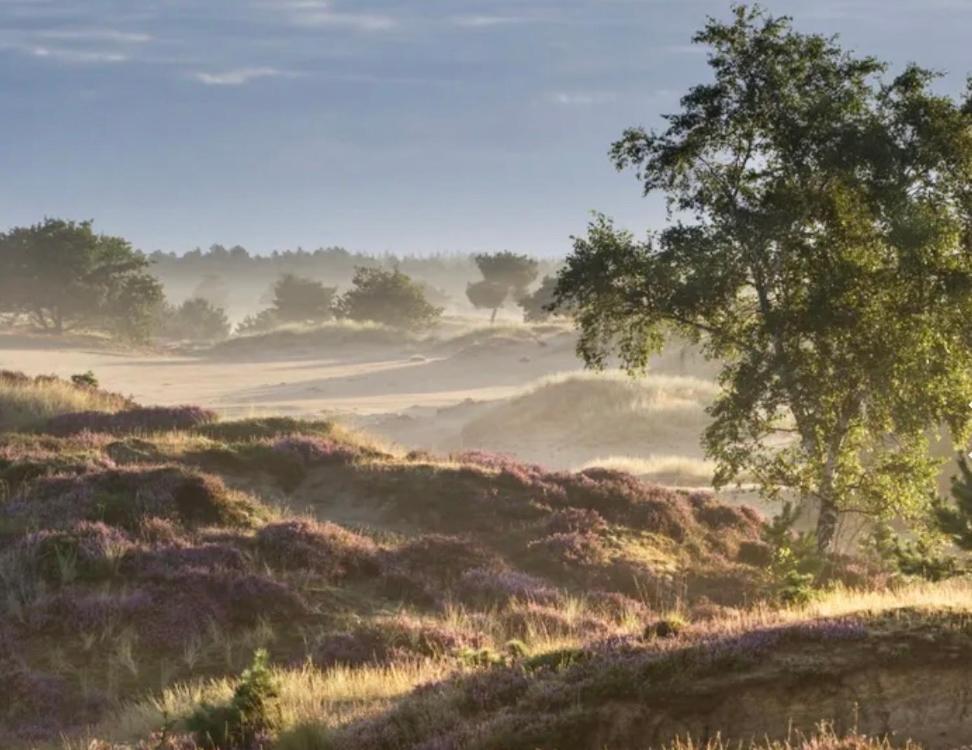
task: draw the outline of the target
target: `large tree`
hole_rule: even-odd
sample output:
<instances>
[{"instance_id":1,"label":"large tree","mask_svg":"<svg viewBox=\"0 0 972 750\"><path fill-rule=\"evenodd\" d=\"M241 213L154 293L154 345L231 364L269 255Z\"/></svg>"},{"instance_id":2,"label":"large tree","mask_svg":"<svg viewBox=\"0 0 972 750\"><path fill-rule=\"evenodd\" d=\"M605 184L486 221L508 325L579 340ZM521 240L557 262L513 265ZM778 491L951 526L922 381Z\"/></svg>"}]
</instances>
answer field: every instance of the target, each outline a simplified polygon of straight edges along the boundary
<instances>
[{"instance_id":1,"label":"large tree","mask_svg":"<svg viewBox=\"0 0 972 750\"><path fill-rule=\"evenodd\" d=\"M526 295L528 288L538 276L539 266L537 261L527 256L505 251L496 253L475 255L473 259L482 275L483 280L467 285L467 297L476 308L492 310L491 323L495 321L498 310L510 296L517 300Z\"/></svg>"},{"instance_id":2,"label":"large tree","mask_svg":"<svg viewBox=\"0 0 972 750\"><path fill-rule=\"evenodd\" d=\"M361 322L373 322L396 328L417 330L427 328L437 322L444 310L429 303L426 298L421 286L399 270L360 267L355 270L351 288L341 296L336 305L336 310L340 317Z\"/></svg>"},{"instance_id":3,"label":"large tree","mask_svg":"<svg viewBox=\"0 0 972 750\"><path fill-rule=\"evenodd\" d=\"M134 337L142 337L152 308L161 298L161 287L155 279L145 272L150 263L123 238L94 233L91 222L76 222L45 218L41 223L28 227L17 227L0 236L0 306L3 310L27 315L42 329L59 333L74 325L85 324L114 328Z\"/></svg>"},{"instance_id":4,"label":"large tree","mask_svg":"<svg viewBox=\"0 0 972 750\"><path fill-rule=\"evenodd\" d=\"M558 282L558 304L569 306L580 328L579 352L590 365L603 366L614 353L628 370L639 372L672 329L688 335L722 364L720 392L703 443L718 465L717 482L723 485L745 473L756 477L769 497L795 491L818 504L817 538L821 549L831 545L841 511L906 516L925 512L939 464L928 452L928 432L946 424L957 440L965 440L970 426L972 391L972 87L965 103L933 92L934 74L914 66L889 80L882 62L846 53L834 38L797 33L789 20L739 5L729 23L711 20L695 41L708 46L713 80L690 89L661 132L631 129L612 148L617 168L634 167L646 193L664 192L669 202L669 225L641 242L597 216L587 237L579 238Z\"/></svg>"}]
</instances>

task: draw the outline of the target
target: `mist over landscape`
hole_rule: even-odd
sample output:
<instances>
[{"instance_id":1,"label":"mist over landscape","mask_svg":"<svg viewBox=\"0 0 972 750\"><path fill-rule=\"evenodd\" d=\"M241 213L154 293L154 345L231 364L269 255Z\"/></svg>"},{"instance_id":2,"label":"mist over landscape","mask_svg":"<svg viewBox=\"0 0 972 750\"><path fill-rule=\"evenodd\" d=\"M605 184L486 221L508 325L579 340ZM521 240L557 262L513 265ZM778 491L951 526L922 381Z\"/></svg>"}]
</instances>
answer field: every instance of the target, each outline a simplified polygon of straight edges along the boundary
<instances>
[{"instance_id":1,"label":"mist over landscape","mask_svg":"<svg viewBox=\"0 0 972 750\"><path fill-rule=\"evenodd\" d=\"M95 0L0 0L0 76L4 89L0 242L0 750L605 750L928 750L972 746L968 688L972 648L972 89L968 0L743 4L621 0L410 2Z\"/></svg>"}]
</instances>

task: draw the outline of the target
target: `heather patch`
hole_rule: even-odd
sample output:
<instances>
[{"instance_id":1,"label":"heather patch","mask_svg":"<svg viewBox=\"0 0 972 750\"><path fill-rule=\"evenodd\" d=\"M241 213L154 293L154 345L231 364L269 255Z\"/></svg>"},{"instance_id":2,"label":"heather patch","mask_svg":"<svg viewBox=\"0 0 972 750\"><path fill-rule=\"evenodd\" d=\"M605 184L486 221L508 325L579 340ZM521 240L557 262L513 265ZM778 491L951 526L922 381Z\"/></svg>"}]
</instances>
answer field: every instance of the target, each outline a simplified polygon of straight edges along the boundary
<instances>
[{"instance_id":1,"label":"heather patch","mask_svg":"<svg viewBox=\"0 0 972 750\"><path fill-rule=\"evenodd\" d=\"M279 439L272 443L272 450L287 457L295 460L304 466L351 463L359 456L360 452L352 446L321 437L294 435Z\"/></svg>"},{"instance_id":2,"label":"heather patch","mask_svg":"<svg viewBox=\"0 0 972 750\"><path fill-rule=\"evenodd\" d=\"M216 421L218 417L215 412L196 406L178 406L174 407L143 407L131 408L113 413L90 411L62 414L49 419L44 427L44 431L55 435L74 435L84 432L113 434L152 433L171 431L185 431Z\"/></svg>"},{"instance_id":3,"label":"heather patch","mask_svg":"<svg viewBox=\"0 0 972 750\"><path fill-rule=\"evenodd\" d=\"M80 520L97 521L135 531L144 518L164 518L189 526L212 525L245 525L251 523L258 510L253 502L238 493L228 490L220 479L174 467L163 466L147 468L126 468L91 472L77 476L57 476L39 478L18 492L0 508L0 520L16 521L54 528L63 527Z\"/></svg>"},{"instance_id":4,"label":"heather patch","mask_svg":"<svg viewBox=\"0 0 972 750\"><path fill-rule=\"evenodd\" d=\"M429 658L455 656L465 649L479 649L485 645L485 638L480 634L464 631L434 622L427 622L404 615L377 620L359 626L348 632L329 636L314 650L314 662L324 668L337 665L354 666L370 663L383 664L418 657Z\"/></svg>"},{"instance_id":5,"label":"heather patch","mask_svg":"<svg viewBox=\"0 0 972 750\"><path fill-rule=\"evenodd\" d=\"M131 590L95 591L78 588L65 588L36 600L25 614L25 624L32 632L58 637L71 637L84 633L102 636L127 629L136 634L140 643L149 648L179 651L214 625L228 631L255 626L262 619L296 621L308 613L307 606L301 597L283 584L262 576L225 570L207 571L190 568L167 570Z\"/></svg>"},{"instance_id":6,"label":"heather patch","mask_svg":"<svg viewBox=\"0 0 972 750\"><path fill-rule=\"evenodd\" d=\"M516 570L505 568L475 568L464 573L459 581L457 594L464 601L488 606L505 603L513 599L546 603L556 603L561 599L562 593L541 579Z\"/></svg>"},{"instance_id":7,"label":"heather patch","mask_svg":"<svg viewBox=\"0 0 972 750\"><path fill-rule=\"evenodd\" d=\"M371 540L331 523L308 520L293 520L264 526L257 532L255 540L257 549L263 558L273 566L288 569L301 569L312 570L329 580L339 580L350 575L372 575L378 572L378 548Z\"/></svg>"},{"instance_id":8,"label":"heather patch","mask_svg":"<svg viewBox=\"0 0 972 750\"><path fill-rule=\"evenodd\" d=\"M295 435L316 436L330 436L335 430L334 423L326 421L310 421L284 417L265 417L212 423L194 427L193 432L219 442L234 443L263 440Z\"/></svg>"},{"instance_id":9,"label":"heather patch","mask_svg":"<svg viewBox=\"0 0 972 750\"><path fill-rule=\"evenodd\" d=\"M6 552L0 562L0 566L6 574L16 567L22 575L39 578L49 583L69 583L76 580L93 581L112 576L117 572L121 559L134 545L127 533L104 524L81 521L67 529L59 530L48 529L28 534Z\"/></svg>"}]
</instances>

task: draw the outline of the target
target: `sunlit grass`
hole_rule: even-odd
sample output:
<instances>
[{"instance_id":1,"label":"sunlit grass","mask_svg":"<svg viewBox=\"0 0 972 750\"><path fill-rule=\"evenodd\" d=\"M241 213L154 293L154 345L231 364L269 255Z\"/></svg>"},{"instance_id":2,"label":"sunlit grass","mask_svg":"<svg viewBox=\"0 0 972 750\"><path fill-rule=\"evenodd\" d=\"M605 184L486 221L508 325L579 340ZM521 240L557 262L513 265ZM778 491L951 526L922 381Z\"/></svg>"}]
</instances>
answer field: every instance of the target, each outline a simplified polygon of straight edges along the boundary
<instances>
[{"instance_id":1,"label":"sunlit grass","mask_svg":"<svg viewBox=\"0 0 972 750\"><path fill-rule=\"evenodd\" d=\"M9 431L34 427L57 415L86 411L116 412L125 408L127 404L124 398L92 389L80 388L67 381L53 379L39 381L33 380L22 382L0 379L0 431Z\"/></svg>"}]
</instances>

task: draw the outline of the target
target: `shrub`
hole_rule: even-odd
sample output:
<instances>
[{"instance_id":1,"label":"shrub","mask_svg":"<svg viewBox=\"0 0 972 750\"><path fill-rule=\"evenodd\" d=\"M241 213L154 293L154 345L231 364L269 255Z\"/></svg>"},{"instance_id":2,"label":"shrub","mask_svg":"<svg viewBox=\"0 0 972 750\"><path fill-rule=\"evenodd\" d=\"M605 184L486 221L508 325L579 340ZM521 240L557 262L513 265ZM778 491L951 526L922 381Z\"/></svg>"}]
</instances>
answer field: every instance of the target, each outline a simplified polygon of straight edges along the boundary
<instances>
[{"instance_id":1,"label":"shrub","mask_svg":"<svg viewBox=\"0 0 972 750\"><path fill-rule=\"evenodd\" d=\"M70 381L76 386L84 388L94 389L98 389L99 385L99 382L94 374L91 370L79 374L75 374L70 377Z\"/></svg>"},{"instance_id":2,"label":"shrub","mask_svg":"<svg viewBox=\"0 0 972 750\"><path fill-rule=\"evenodd\" d=\"M43 430L50 434L66 436L86 432L116 434L145 433L189 430L216 421L218 417L215 412L196 406L180 406L176 407L138 407L112 413L90 411L62 414L48 420Z\"/></svg>"},{"instance_id":3,"label":"shrub","mask_svg":"<svg viewBox=\"0 0 972 750\"><path fill-rule=\"evenodd\" d=\"M187 726L195 735L198 742L205 747L220 750L255 750L268 740L270 735L280 724L279 694L277 684L268 666L269 657L266 651L261 649L255 653L251 666L244 671L229 703L221 705L202 704L187 720Z\"/></svg>"},{"instance_id":4,"label":"shrub","mask_svg":"<svg viewBox=\"0 0 972 750\"><path fill-rule=\"evenodd\" d=\"M222 308L215 306L206 299L195 297L185 301L178 307L173 309L169 308L164 313L160 331L161 335L174 339L196 341L216 341L224 339L229 335L230 325L225 312Z\"/></svg>"},{"instance_id":5,"label":"shrub","mask_svg":"<svg viewBox=\"0 0 972 750\"><path fill-rule=\"evenodd\" d=\"M272 332L282 324L275 311L271 309L267 309L257 313L246 316L236 327L235 332L236 336L245 336Z\"/></svg>"},{"instance_id":6,"label":"shrub","mask_svg":"<svg viewBox=\"0 0 972 750\"><path fill-rule=\"evenodd\" d=\"M287 322L322 322L333 318L332 306L337 289L333 287L326 287L320 282L291 274L285 274L273 285L273 315L276 320Z\"/></svg>"},{"instance_id":7,"label":"shrub","mask_svg":"<svg viewBox=\"0 0 972 750\"><path fill-rule=\"evenodd\" d=\"M441 315L442 309L433 306L426 300L421 287L406 275L397 270L392 271L376 268L357 268L352 281L353 287L342 296L336 306L339 316L350 320L375 322L395 328L422 329L433 325Z\"/></svg>"}]
</instances>

